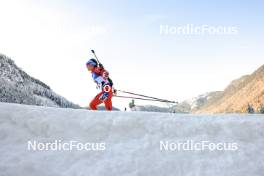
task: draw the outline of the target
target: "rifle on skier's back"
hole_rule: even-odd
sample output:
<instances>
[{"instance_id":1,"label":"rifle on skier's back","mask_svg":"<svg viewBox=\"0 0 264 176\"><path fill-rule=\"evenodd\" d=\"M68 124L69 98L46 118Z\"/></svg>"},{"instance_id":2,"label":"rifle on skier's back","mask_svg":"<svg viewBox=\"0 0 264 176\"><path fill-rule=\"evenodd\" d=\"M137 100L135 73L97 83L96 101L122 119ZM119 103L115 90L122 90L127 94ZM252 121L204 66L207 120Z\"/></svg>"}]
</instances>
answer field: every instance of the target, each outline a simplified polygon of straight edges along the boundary
<instances>
[{"instance_id":1,"label":"rifle on skier's back","mask_svg":"<svg viewBox=\"0 0 264 176\"><path fill-rule=\"evenodd\" d=\"M99 67L103 69L104 69L104 66L103 65L99 60L97 56L98 55L96 55L94 50L91 50L91 51L94 55L95 58L97 62ZM109 82L111 87L113 87L114 84L111 78L109 77L108 76L108 80ZM114 93L116 93L115 89L114 88Z\"/></svg>"}]
</instances>

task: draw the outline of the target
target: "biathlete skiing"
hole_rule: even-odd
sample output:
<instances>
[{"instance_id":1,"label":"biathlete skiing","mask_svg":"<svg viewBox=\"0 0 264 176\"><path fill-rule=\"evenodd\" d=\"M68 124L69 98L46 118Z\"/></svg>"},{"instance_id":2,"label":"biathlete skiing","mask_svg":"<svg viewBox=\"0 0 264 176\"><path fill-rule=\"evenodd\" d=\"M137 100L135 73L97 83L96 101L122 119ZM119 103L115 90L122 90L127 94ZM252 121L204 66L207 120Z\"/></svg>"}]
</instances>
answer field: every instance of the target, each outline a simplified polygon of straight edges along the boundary
<instances>
[{"instance_id":1,"label":"biathlete skiing","mask_svg":"<svg viewBox=\"0 0 264 176\"><path fill-rule=\"evenodd\" d=\"M97 106L103 103L105 104L105 109L109 111L113 110L112 109L112 99L114 90L113 89L113 82L109 77L109 72L105 70L103 66L98 60L93 50L92 49L93 54L94 54L96 59L93 58L89 60L86 64L87 70L91 72L92 74L92 78L97 85L97 88L101 90L101 92L95 96L93 100L91 101L89 106L91 110L97 110Z\"/></svg>"}]
</instances>

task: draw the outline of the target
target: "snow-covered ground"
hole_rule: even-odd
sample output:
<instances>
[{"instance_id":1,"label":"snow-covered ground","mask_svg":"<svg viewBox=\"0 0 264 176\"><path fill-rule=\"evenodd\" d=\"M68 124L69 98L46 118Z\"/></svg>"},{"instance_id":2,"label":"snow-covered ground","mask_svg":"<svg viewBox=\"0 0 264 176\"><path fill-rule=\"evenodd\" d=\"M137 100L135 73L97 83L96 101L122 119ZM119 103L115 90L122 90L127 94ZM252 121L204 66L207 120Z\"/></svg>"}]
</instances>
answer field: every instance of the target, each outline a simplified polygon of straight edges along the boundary
<instances>
[{"instance_id":1,"label":"snow-covered ground","mask_svg":"<svg viewBox=\"0 0 264 176\"><path fill-rule=\"evenodd\" d=\"M0 103L0 176L63 176L119 176L123 175L132 176L173 176L177 175L190 176L230 176L261 176L264 172L264 115L219 115L209 116L185 114L154 113L140 112L95 112L91 111L19 105L15 104ZM52 150L50 146L45 152L40 149L36 151L28 150L28 141L35 142L39 144L55 143L56 140L64 144L73 141L83 144L93 145L93 149L80 151L76 148L70 151ZM186 144L191 141L198 145L205 141L214 144L232 144L225 150L210 150L206 148L202 151L188 151L179 147L177 151L175 146L181 143ZM162 144L170 144L167 152Z\"/></svg>"}]
</instances>

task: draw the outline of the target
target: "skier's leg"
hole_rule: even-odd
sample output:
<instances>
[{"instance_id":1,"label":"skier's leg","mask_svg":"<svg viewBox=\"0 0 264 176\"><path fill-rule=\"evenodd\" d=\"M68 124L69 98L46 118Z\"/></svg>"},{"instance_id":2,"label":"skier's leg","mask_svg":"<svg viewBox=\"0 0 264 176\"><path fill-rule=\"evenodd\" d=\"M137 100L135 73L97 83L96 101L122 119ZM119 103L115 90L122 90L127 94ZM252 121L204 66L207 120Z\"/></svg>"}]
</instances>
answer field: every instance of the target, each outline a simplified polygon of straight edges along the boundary
<instances>
[{"instance_id":1,"label":"skier's leg","mask_svg":"<svg viewBox=\"0 0 264 176\"><path fill-rule=\"evenodd\" d=\"M105 107L106 110L111 111L112 109L112 99L111 101L112 97L112 94L113 96L112 92L109 92L109 97L104 101Z\"/></svg>"},{"instance_id":2,"label":"skier's leg","mask_svg":"<svg viewBox=\"0 0 264 176\"><path fill-rule=\"evenodd\" d=\"M105 109L109 111L113 110L112 109L112 100L111 99L107 99L104 103L105 105Z\"/></svg>"},{"instance_id":3,"label":"skier's leg","mask_svg":"<svg viewBox=\"0 0 264 176\"><path fill-rule=\"evenodd\" d=\"M100 96L104 93L102 92L97 95L96 96L92 101L91 100L89 107L90 105L90 109L95 110L97 110L97 106L103 102L100 100Z\"/></svg>"}]
</instances>

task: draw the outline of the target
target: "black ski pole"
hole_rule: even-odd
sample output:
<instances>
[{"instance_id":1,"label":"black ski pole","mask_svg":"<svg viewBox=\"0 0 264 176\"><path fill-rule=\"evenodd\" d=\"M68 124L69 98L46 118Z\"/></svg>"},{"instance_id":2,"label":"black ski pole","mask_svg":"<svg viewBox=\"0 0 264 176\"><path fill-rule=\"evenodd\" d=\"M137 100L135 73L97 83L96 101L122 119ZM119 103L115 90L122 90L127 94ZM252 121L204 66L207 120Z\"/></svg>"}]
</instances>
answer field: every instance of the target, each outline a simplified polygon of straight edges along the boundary
<instances>
[{"instance_id":1,"label":"black ski pole","mask_svg":"<svg viewBox=\"0 0 264 176\"><path fill-rule=\"evenodd\" d=\"M176 103L168 100L160 100L154 99L144 98L136 97L126 96L122 96L114 95L114 97L121 98L137 99L141 100L152 101L162 102L171 103Z\"/></svg>"},{"instance_id":2,"label":"black ski pole","mask_svg":"<svg viewBox=\"0 0 264 176\"><path fill-rule=\"evenodd\" d=\"M164 102L164 101L173 103L177 103L179 102L167 100L166 99L162 99L150 96L142 95L144 94L139 94L131 92L120 90L116 90L120 92L129 94L143 97L148 98L149 98L162 101Z\"/></svg>"}]
</instances>

